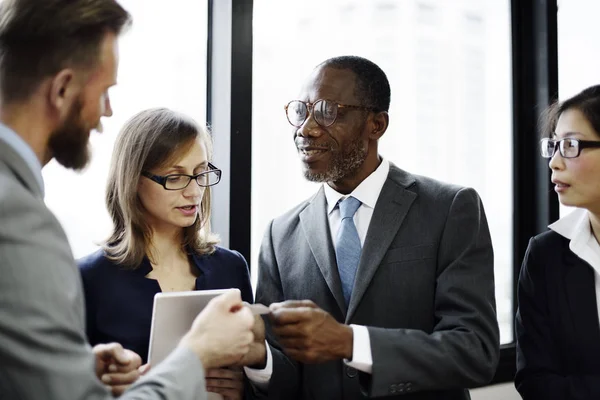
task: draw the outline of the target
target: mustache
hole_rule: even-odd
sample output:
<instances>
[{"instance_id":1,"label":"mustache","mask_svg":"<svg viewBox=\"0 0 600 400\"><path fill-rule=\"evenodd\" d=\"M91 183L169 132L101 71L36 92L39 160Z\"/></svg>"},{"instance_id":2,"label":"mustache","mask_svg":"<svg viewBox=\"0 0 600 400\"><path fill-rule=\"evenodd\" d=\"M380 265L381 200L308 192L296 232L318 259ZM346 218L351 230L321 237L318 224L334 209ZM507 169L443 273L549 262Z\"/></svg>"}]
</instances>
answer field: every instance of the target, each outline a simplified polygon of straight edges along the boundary
<instances>
[{"instance_id":1,"label":"mustache","mask_svg":"<svg viewBox=\"0 0 600 400\"><path fill-rule=\"evenodd\" d=\"M308 148L308 147L316 149L326 149L328 150L333 148L333 146L329 143L319 143L319 142L315 140L299 139L295 139L295 144L297 148Z\"/></svg>"}]
</instances>

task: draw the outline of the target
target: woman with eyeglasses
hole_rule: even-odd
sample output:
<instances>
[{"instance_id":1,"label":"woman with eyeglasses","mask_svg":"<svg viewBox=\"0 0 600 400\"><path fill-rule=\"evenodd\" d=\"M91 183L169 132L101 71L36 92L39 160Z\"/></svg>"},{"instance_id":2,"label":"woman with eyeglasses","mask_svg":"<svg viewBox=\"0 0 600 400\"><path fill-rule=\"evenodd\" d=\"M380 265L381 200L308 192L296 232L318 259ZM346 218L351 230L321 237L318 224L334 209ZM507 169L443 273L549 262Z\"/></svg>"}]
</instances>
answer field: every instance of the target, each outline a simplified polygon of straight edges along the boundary
<instances>
[{"instance_id":1,"label":"woman with eyeglasses","mask_svg":"<svg viewBox=\"0 0 600 400\"><path fill-rule=\"evenodd\" d=\"M217 246L218 239L210 230L210 188L221 180L221 171L211 163L212 143L208 132L188 117L164 108L144 110L126 122L116 141L110 169L106 195L106 204L113 223L112 233L103 248L79 261L86 299L87 333L90 344L117 342L140 355L144 363L147 359L153 302L156 293L207 289L239 288L244 301L252 302L253 298L247 263L239 253ZM229 399L241 398L243 389L243 373L238 369L206 371L208 391L219 393ZM106 375L102 379L118 393L123 390L114 379Z\"/></svg>"},{"instance_id":2,"label":"woman with eyeglasses","mask_svg":"<svg viewBox=\"0 0 600 400\"><path fill-rule=\"evenodd\" d=\"M600 212L600 85L591 87L563 102L552 105L547 112L541 148L542 157L548 158L555 190L562 205L575 207L574 211L550 225L550 230L531 239L523 262L518 285L518 309L516 319L517 349L517 370L515 385L523 399L600 400Z\"/></svg>"}]
</instances>

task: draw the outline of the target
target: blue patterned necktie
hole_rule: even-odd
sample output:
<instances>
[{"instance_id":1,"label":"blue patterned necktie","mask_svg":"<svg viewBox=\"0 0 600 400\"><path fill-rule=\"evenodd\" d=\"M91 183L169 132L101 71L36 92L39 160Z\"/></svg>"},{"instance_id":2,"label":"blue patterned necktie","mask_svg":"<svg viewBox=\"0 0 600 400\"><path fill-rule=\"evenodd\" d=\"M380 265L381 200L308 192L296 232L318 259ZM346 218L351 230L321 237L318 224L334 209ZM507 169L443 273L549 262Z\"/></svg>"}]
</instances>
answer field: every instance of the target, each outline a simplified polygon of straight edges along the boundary
<instances>
[{"instance_id":1,"label":"blue patterned necktie","mask_svg":"<svg viewBox=\"0 0 600 400\"><path fill-rule=\"evenodd\" d=\"M362 249L358 232L353 220L354 215L361 204L359 200L350 196L338 203L341 216L341 223L337 234L336 247L336 258L344 296L347 306L350 299L356 273Z\"/></svg>"}]
</instances>

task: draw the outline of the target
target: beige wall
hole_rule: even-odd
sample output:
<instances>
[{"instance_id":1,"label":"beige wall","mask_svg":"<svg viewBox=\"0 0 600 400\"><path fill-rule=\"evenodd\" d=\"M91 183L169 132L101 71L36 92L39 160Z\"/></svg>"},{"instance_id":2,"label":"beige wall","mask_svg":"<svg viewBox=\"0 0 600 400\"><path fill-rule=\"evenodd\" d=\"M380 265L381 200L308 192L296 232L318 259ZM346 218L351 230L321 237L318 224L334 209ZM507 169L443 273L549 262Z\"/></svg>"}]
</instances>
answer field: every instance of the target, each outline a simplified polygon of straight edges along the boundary
<instances>
[{"instance_id":1,"label":"beige wall","mask_svg":"<svg viewBox=\"0 0 600 400\"><path fill-rule=\"evenodd\" d=\"M509 383L497 385L471 390L471 400L522 400L515 388L513 383L511 382Z\"/></svg>"}]
</instances>

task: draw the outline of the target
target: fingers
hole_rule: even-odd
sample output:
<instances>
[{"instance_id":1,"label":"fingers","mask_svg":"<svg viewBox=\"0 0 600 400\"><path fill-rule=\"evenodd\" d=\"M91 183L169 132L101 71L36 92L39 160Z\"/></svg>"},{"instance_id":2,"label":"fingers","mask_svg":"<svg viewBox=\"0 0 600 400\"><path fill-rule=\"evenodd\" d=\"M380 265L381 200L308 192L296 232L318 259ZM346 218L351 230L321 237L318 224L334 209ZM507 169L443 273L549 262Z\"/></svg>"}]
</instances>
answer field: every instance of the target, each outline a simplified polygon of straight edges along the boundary
<instances>
[{"instance_id":1,"label":"fingers","mask_svg":"<svg viewBox=\"0 0 600 400\"><path fill-rule=\"evenodd\" d=\"M121 385L117 386L108 386L107 388L112 392L113 396L115 396L117 397L123 394L130 386L131 385Z\"/></svg>"},{"instance_id":2,"label":"fingers","mask_svg":"<svg viewBox=\"0 0 600 400\"><path fill-rule=\"evenodd\" d=\"M262 343L265 339L265 324L263 319L261 315L255 315L254 322L252 329L252 331L254 335L255 342L257 342Z\"/></svg>"},{"instance_id":3,"label":"fingers","mask_svg":"<svg viewBox=\"0 0 600 400\"><path fill-rule=\"evenodd\" d=\"M103 344L99 344L93 347L92 352L98 357L105 360L115 359L115 355L118 355L120 357L124 357L124 350L122 346L118 343L107 343Z\"/></svg>"},{"instance_id":4,"label":"fingers","mask_svg":"<svg viewBox=\"0 0 600 400\"><path fill-rule=\"evenodd\" d=\"M241 297L241 293L239 289L233 289L211 300L209 304L211 303L215 306L224 311L234 311L239 309L243 307Z\"/></svg>"},{"instance_id":5,"label":"fingers","mask_svg":"<svg viewBox=\"0 0 600 400\"><path fill-rule=\"evenodd\" d=\"M309 307L298 307L296 308L279 308L273 311L270 316L271 320L277 325L295 324L310 320L313 316L315 308Z\"/></svg>"},{"instance_id":6,"label":"fingers","mask_svg":"<svg viewBox=\"0 0 600 400\"><path fill-rule=\"evenodd\" d=\"M207 386L207 392L217 393L221 395L224 399L229 400L241 400L242 398L242 390L238 389L232 389L216 387Z\"/></svg>"},{"instance_id":7,"label":"fingers","mask_svg":"<svg viewBox=\"0 0 600 400\"><path fill-rule=\"evenodd\" d=\"M141 364L141 357L136 353L130 350L126 350L118 343L109 343L107 344L99 344L93 347L93 351L97 357L101 358L105 362L109 364L117 364L120 366L130 365L130 368L138 368Z\"/></svg>"},{"instance_id":8,"label":"fingers","mask_svg":"<svg viewBox=\"0 0 600 400\"><path fill-rule=\"evenodd\" d=\"M243 381L238 380L226 379L206 378L206 386L212 388L228 389L235 390L239 390L243 389Z\"/></svg>"},{"instance_id":9,"label":"fingers","mask_svg":"<svg viewBox=\"0 0 600 400\"><path fill-rule=\"evenodd\" d=\"M238 368L222 368L218 369L206 370L206 381L207 391L220 394L226 399L242 399L244 383L242 370Z\"/></svg>"},{"instance_id":10,"label":"fingers","mask_svg":"<svg viewBox=\"0 0 600 400\"><path fill-rule=\"evenodd\" d=\"M243 379L243 372L239 368L234 369L226 368L219 368L217 369L211 369L206 371L206 378L226 379L242 381Z\"/></svg>"},{"instance_id":11,"label":"fingers","mask_svg":"<svg viewBox=\"0 0 600 400\"><path fill-rule=\"evenodd\" d=\"M315 308L319 308L313 301L309 300L288 300L282 302L276 303L272 303L269 307L272 312L279 309L284 308L295 308L302 307Z\"/></svg>"},{"instance_id":12,"label":"fingers","mask_svg":"<svg viewBox=\"0 0 600 400\"><path fill-rule=\"evenodd\" d=\"M255 323L255 318L250 309L246 307L243 307L237 311L236 312L237 315L244 327L247 327L247 329L251 329L254 327Z\"/></svg>"},{"instance_id":13,"label":"fingers","mask_svg":"<svg viewBox=\"0 0 600 400\"><path fill-rule=\"evenodd\" d=\"M272 328L276 336L281 339L296 338L304 338L310 336L306 328L303 324L294 324L290 325L286 325L276 326Z\"/></svg>"},{"instance_id":14,"label":"fingers","mask_svg":"<svg viewBox=\"0 0 600 400\"><path fill-rule=\"evenodd\" d=\"M141 376L145 375L151 368L151 364L150 363L146 363L138 368L138 371L140 375Z\"/></svg>"},{"instance_id":15,"label":"fingers","mask_svg":"<svg viewBox=\"0 0 600 400\"><path fill-rule=\"evenodd\" d=\"M139 372L135 369L126 373L109 373L103 374L101 378L102 382L110 386L127 385L134 383L140 376Z\"/></svg>"}]
</instances>

